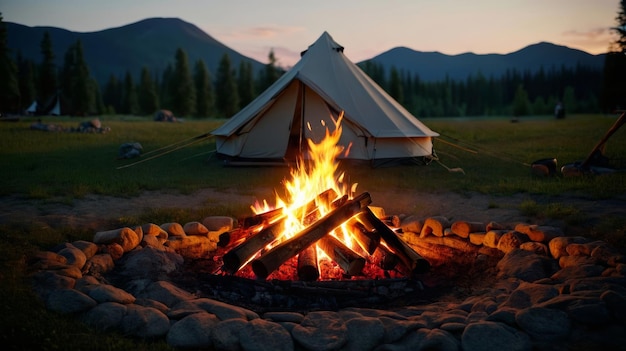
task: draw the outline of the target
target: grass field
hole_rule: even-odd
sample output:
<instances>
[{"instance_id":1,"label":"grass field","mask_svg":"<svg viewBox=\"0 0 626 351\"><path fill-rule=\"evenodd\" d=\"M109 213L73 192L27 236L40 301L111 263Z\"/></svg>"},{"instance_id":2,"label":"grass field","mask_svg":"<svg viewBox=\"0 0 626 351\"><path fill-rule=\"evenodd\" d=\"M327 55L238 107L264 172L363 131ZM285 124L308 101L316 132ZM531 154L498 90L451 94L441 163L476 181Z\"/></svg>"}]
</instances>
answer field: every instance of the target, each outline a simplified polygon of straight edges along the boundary
<instances>
[{"instance_id":1,"label":"grass field","mask_svg":"<svg viewBox=\"0 0 626 351\"><path fill-rule=\"evenodd\" d=\"M112 129L106 134L91 134L33 131L29 127L36 119L24 119L18 122L0 124L0 168L2 172L0 196L17 195L36 201L62 201L67 204L88 194L97 194L130 197L147 190L158 190L189 193L202 188L235 189L242 193L253 193L258 186L275 187L289 174L286 167L225 168L213 155L214 139L210 138L150 160L157 150L213 130L223 122L218 120L188 121L181 123L159 123L138 118L101 116L102 124ZM615 121L617 116L585 115L556 120L549 116L521 118L516 124L505 118L442 119L423 119L424 124L443 135L435 141L435 149L442 165L434 162L427 166L404 166L372 169L367 167L345 166L346 174L363 189L409 189L429 192L452 191L462 193L475 192L498 195L525 193L553 195L571 193L590 198L609 198L626 194L626 172L594 177L566 178L561 177L541 178L532 175L529 164L538 159L556 157L560 165L584 159ZM96 333L73 319L49 313L33 295L25 281L27 270L26 256L31 251L67 240L90 239L92 233L35 228L26 223L0 224L0 345L22 349L159 350L169 349L165 343L130 340L114 333ZM626 168L626 127L620 130L608 141L605 153L619 168ZM117 160L118 147L125 142L140 142L144 147L143 162L130 167L124 167L138 160ZM43 122L74 128L85 119L58 118L48 117ZM525 212L538 211L536 204L525 204ZM612 224L623 232L626 223L617 221ZM461 169L465 172L448 172L444 166ZM558 206L546 210L562 212L567 208Z\"/></svg>"}]
</instances>

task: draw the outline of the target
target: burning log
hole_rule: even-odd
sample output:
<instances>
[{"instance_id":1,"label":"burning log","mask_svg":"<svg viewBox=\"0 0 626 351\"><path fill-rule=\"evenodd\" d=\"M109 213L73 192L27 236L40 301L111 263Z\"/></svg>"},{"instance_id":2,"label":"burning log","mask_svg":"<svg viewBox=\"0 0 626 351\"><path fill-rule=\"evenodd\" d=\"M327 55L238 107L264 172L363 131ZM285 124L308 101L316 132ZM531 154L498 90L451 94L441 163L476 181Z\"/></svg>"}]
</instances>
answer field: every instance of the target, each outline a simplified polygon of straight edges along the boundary
<instances>
[{"instance_id":1,"label":"burning log","mask_svg":"<svg viewBox=\"0 0 626 351\"><path fill-rule=\"evenodd\" d=\"M379 245L381 240L380 235L375 230L366 228L365 225L357 220L352 220L349 224L350 231L358 244L358 245L370 255L374 253L376 249Z\"/></svg>"},{"instance_id":2,"label":"burning log","mask_svg":"<svg viewBox=\"0 0 626 351\"><path fill-rule=\"evenodd\" d=\"M299 279L303 281L314 281L318 279L320 275L318 264L317 253L316 245L312 245L298 254L298 263L297 270Z\"/></svg>"},{"instance_id":3,"label":"burning log","mask_svg":"<svg viewBox=\"0 0 626 351\"><path fill-rule=\"evenodd\" d=\"M369 193L363 193L357 197L334 209L323 217L293 237L276 246L266 253L252 262L252 268L254 273L259 277L264 279L272 272L278 268L283 262L296 255L319 240L347 220L366 209L371 202L371 198Z\"/></svg>"},{"instance_id":4,"label":"burning log","mask_svg":"<svg viewBox=\"0 0 626 351\"><path fill-rule=\"evenodd\" d=\"M376 249L372 255L372 260L378 264L378 266L384 270L393 270L397 265L400 261L399 257L390 250L383 245L379 245Z\"/></svg>"},{"instance_id":5,"label":"burning log","mask_svg":"<svg viewBox=\"0 0 626 351\"><path fill-rule=\"evenodd\" d=\"M267 223L271 223L279 218L282 214L282 208L278 208L272 210L251 216L246 217L241 220L241 228L246 229Z\"/></svg>"},{"instance_id":6,"label":"burning log","mask_svg":"<svg viewBox=\"0 0 626 351\"><path fill-rule=\"evenodd\" d=\"M345 273L352 276L361 274L366 262L366 260L340 241L340 240L331 235L328 235L317 241L317 246L321 249L335 262L343 269Z\"/></svg>"},{"instance_id":7,"label":"burning log","mask_svg":"<svg viewBox=\"0 0 626 351\"><path fill-rule=\"evenodd\" d=\"M424 273L430 268L430 264L416 252L405 242L397 236L395 232L379 219L367 208L359 217L359 220L363 220L376 229L376 231L380 234L382 239L389 247L400 259L405 266L409 269L411 277L417 274Z\"/></svg>"}]
</instances>

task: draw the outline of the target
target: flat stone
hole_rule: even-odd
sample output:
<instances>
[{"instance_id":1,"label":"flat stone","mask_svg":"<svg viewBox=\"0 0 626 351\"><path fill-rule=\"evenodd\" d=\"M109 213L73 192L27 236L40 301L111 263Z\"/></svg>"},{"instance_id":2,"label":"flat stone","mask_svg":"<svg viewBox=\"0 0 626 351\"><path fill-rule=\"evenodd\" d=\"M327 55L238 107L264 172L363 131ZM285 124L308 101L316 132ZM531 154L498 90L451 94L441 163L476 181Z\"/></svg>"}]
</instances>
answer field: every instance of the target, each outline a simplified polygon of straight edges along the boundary
<instances>
[{"instance_id":1,"label":"flat stone","mask_svg":"<svg viewBox=\"0 0 626 351\"><path fill-rule=\"evenodd\" d=\"M127 305L127 312L120 325L122 331L127 334L133 336L146 339L151 339L165 336L168 332L170 328L170 322L167 316L162 312L155 308L140 306L135 304Z\"/></svg>"},{"instance_id":2,"label":"flat stone","mask_svg":"<svg viewBox=\"0 0 626 351\"><path fill-rule=\"evenodd\" d=\"M167 343L171 346L178 348L191 349L206 349L213 346L212 329L217 325L219 321L216 316L205 312L201 312L190 315L176 322L172 325L167 333L166 338Z\"/></svg>"},{"instance_id":3,"label":"flat stone","mask_svg":"<svg viewBox=\"0 0 626 351\"><path fill-rule=\"evenodd\" d=\"M527 308L555 297L559 295L558 290L552 286L548 285L525 282L522 282L519 287L510 294L507 299L502 305L504 307L511 307L515 309L522 309Z\"/></svg>"},{"instance_id":4,"label":"flat stone","mask_svg":"<svg viewBox=\"0 0 626 351\"><path fill-rule=\"evenodd\" d=\"M241 346L244 351L289 351L294 350L294 342L289 332L279 324L258 318L249 321L239 333Z\"/></svg>"},{"instance_id":5,"label":"flat stone","mask_svg":"<svg viewBox=\"0 0 626 351\"><path fill-rule=\"evenodd\" d=\"M211 330L211 337L213 341L213 344L216 350L231 351L238 351L242 349L239 342L240 338L240 333L248 323L248 321L241 319L227 319L229 320L219 321Z\"/></svg>"},{"instance_id":6,"label":"flat stone","mask_svg":"<svg viewBox=\"0 0 626 351\"><path fill-rule=\"evenodd\" d=\"M457 351L461 349L461 343L455 338L453 334L445 330L440 329L436 329L430 330L423 329L418 331L425 334L423 339L419 345L419 350L427 350L450 351Z\"/></svg>"},{"instance_id":7,"label":"flat stone","mask_svg":"<svg viewBox=\"0 0 626 351\"><path fill-rule=\"evenodd\" d=\"M88 295L99 303L108 302L117 302L123 304L130 304L135 302L135 297L123 290L107 284L102 284L96 286L89 291Z\"/></svg>"},{"instance_id":8,"label":"flat stone","mask_svg":"<svg viewBox=\"0 0 626 351\"><path fill-rule=\"evenodd\" d=\"M127 310L126 306L122 304L114 302L104 302L85 312L81 317L82 321L89 326L99 331L103 331L104 332L118 329L121 322Z\"/></svg>"},{"instance_id":9,"label":"flat stone","mask_svg":"<svg viewBox=\"0 0 626 351\"><path fill-rule=\"evenodd\" d=\"M483 321L470 324L466 327L461 337L462 346L464 351L489 351L498 350L521 351L528 351L532 350L532 344L528 335L516 329L502 323L487 321Z\"/></svg>"},{"instance_id":10,"label":"flat stone","mask_svg":"<svg viewBox=\"0 0 626 351\"><path fill-rule=\"evenodd\" d=\"M258 319L259 317L257 313L247 309L229 304L219 301L207 298L201 298L190 301L191 304L196 306L210 313L214 314L221 320L225 320L234 318L238 318L248 320Z\"/></svg>"},{"instance_id":11,"label":"flat stone","mask_svg":"<svg viewBox=\"0 0 626 351\"><path fill-rule=\"evenodd\" d=\"M359 318L353 318L345 322L347 329L347 341L341 350L352 351L371 350L381 342L385 335L385 331L384 326L380 319L369 317L361 317Z\"/></svg>"},{"instance_id":12,"label":"flat stone","mask_svg":"<svg viewBox=\"0 0 626 351\"><path fill-rule=\"evenodd\" d=\"M556 341L565 339L568 335L571 327L571 322L566 312L560 310L538 307L531 307L517 312L516 317L516 321L520 328L526 332L534 339L545 341Z\"/></svg>"},{"instance_id":13,"label":"flat stone","mask_svg":"<svg viewBox=\"0 0 626 351\"><path fill-rule=\"evenodd\" d=\"M269 321L278 322L287 322L300 323L304 319L304 315L300 313L294 312L267 312L263 314L262 318Z\"/></svg>"},{"instance_id":14,"label":"flat stone","mask_svg":"<svg viewBox=\"0 0 626 351\"><path fill-rule=\"evenodd\" d=\"M66 247L58 252L59 255L66 257L68 265L73 265L80 269L86 264L87 258L84 252L70 244Z\"/></svg>"},{"instance_id":15,"label":"flat stone","mask_svg":"<svg viewBox=\"0 0 626 351\"><path fill-rule=\"evenodd\" d=\"M160 302L169 307L171 307L182 301L186 301L194 299L194 295L166 281L157 281L147 286L145 290L138 294L133 294L138 297L155 300Z\"/></svg>"},{"instance_id":16,"label":"flat stone","mask_svg":"<svg viewBox=\"0 0 626 351\"><path fill-rule=\"evenodd\" d=\"M328 311L317 311L308 313L300 324L294 327L292 331L292 335L295 340L309 350L327 351L336 350L342 347L347 341L347 328L344 322L336 312Z\"/></svg>"},{"instance_id":17,"label":"flat stone","mask_svg":"<svg viewBox=\"0 0 626 351\"><path fill-rule=\"evenodd\" d=\"M549 277L555 273L558 269L557 261L550 258L527 251L518 249L515 249L508 253L497 263L498 275L498 279L511 278L516 278L530 282Z\"/></svg>"},{"instance_id":18,"label":"flat stone","mask_svg":"<svg viewBox=\"0 0 626 351\"><path fill-rule=\"evenodd\" d=\"M60 289L50 292L46 301L46 307L51 310L63 314L72 314L86 311L96 306L97 302L87 295L79 291L72 289Z\"/></svg>"}]
</instances>

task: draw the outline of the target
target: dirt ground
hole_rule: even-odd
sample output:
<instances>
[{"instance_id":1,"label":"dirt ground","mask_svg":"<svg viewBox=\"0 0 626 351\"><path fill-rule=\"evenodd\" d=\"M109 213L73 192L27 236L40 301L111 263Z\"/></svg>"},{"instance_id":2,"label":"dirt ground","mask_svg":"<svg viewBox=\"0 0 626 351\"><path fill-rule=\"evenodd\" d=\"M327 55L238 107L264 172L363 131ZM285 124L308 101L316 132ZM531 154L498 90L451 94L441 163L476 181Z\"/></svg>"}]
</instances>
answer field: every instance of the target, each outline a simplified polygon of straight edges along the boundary
<instances>
[{"instance_id":1,"label":"dirt ground","mask_svg":"<svg viewBox=\"0 0 626 351\"><path fill-rule=\"evenodd\" d=\"M138 215L150 209L167 208L192 209L212 203L234 203L251 205L258 200L267 199L270 204L274 202L274 189L267 188L254 195L240 193L235 189L222 190L204 189L191 194L181 194L151 191L135 197L124 198L96 195L91 195L69 202L58 199L34 200L18 196L5 196L0 198L0 224L25 221L55 228L78 227L96 230L116 229L107 227L111 221L124 216ZM452 221L461 220L508 223L523 222L535 224L555 225L563 227L565 224L553 219L539 217L531 218L525 217L520 211L520 203L530 200L540 204L557 203L570 206L581 211L585 220L577 229L576 235L584 235L584 230L592 226L606 216L626 217L626 196L605 200L593 200L567 195L552 197L519 194L503 197L486 195L475 193L463 195L451 192L433 193L389 190L385 191L371 192L372 205L384 208L386 214L406 216L413 215L422 218L433 216L443 216ZM234 213L233 218L248 215Z\"/></svg>"}]
</instances>

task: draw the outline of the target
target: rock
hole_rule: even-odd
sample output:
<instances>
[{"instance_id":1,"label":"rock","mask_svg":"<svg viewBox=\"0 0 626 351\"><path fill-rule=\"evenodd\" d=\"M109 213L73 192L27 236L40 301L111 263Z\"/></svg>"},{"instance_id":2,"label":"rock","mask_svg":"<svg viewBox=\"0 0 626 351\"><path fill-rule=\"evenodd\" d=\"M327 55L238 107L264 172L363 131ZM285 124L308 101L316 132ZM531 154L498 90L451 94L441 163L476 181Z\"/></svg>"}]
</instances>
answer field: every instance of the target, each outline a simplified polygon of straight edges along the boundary
<instances>
[{"instance_id":1,"label":"rock","mask_svg":"<svg viewBox=\"0 0 626 351\"><path fill-rule=\"evenodd\" d=\"M269 321L278 322L287 322L300 323L304 319L304 315L300 313L294 312L265 312L262 318Z\"/></svg>"},{"instance_id":2,"label":"rock","mask_svg":"<svg viewBox=\"0 0 626 351\"><path fill-rule=\"evenodd\" d=\"M174 323L167 332L166 339L167 343L175 348L188 349L207 349L213 347L212 330L219 322L216 316L205 312L201 312L190 315Z\"/></svg>"},{"instance_id":3,"label":"rock","mask_svg":"<svg viewBox=\"0 0 626 351\"><path fill-rule=\"evenodd\" d=\"M106 231L97 232L94 237L93 242L96 244L116 244L120 245L125 253L130 251L139 245L140 241L137 233L130 228L126 227L117 229Z\"/></svg>"},{"instance_id":4,"label":"rock","mask_svg":"<svg viewBox=\"0 0 626 351\"><path fill-rule=\"evenodd\" d=\"M99 303L110 302L116 302L122 304L130 304L135 302L135 297L123 290L107 284L102 284L94 287L90 289L88 295Z\"/></svg>"},{"instance_id":5,"label":"rock","mask_svg":"<svg viewBox=\"0 0 626 351\"><path fill-rule=\"evenodd\" d=\"M84 269L85 273L97 276L101 275L108 272L112 270L115 266L113 259L110 254L106 253L101 254L97 254L90 258L85 264Z\"/></svg>"},{"instance_id":6,"label":"rock","mask_svg":"<svg viewBox=\"0 0 626 351\"><path fill-rule=\"evenodd\" d=\"M566 250L569 255L576 256L590 256L592 251L597 247L605 243L601 241L594 241L592 242L576 243L572 243L567 246Z\"/></svg>"},{"instance_id":7,"label":"rock","mask_svg":"<svg viewBox=\"0 0 626 351\"><path fill-rule=\"evenodd\" d=\"M31 264L33 268L41 270L51 270L61 268L67 266L67 258L55 252L47 251L39 251L29 258L29 264Z\"/></svg>"},{"instance_id":8,"label":"rock","mask_svg":"<svg viewBox=\"0 0 626 351\"><path fill-rule=\"evenodd\" d=\"M528 241L528 236L519 232L515 231L510 231L502 235L498 243L497 248L504 253L508 253L515 249L519 249L520 245Z\"/></svg>"},{"instance_id":9,"label":"rock","mask_svg":"<svg viewBox=\"0 0 626 351\"><path fill-rule=\"evenodd\" d=\"M480 232L484 232L486 227L485 223L481 222L459 221L455 221L451 226L451 231L458 236L462 238L468 238L471 233Z\"/></svg>"},{"instance_id":10,"label":"rock","mask_svg":"<svg viewBox=\"0 0 626 351\"><path fill-rule=\"evenodd\" d=\"M70 244L68 246L59 251L58 254L65 257L68 265L72 265L78 268L78 269L82 269L85 264L87 260L85 253L81 250Z\"/></svg>"},{"instance_id":11,"label":"rock","mask_svg":"<svg viewBox=\"0 0 626 351\"><path fill-rule=\"evenodd\" d=\"M168 237L171 236L185 236L186 234L181 224L175 222L171 222L169 223L165 223L160 226L160 228L166 231L168 235Z\"/></svg>"},{"instance_id":12,"label":"rock","mask_svg":"<svg viewBox=\"0 0 626 351\"><path fill-rule=\"evenodd\" d=\"M211 328L211 338L213 341L214 346L216 350L231 351L237 351L241 350L240 341L240 332L245 328L248 323L248 321L241 319L227 319L229 320L219 321L215 326Z\"/></svg>"},{"instance_id":13,"label":"rock","mask_svg":"<svg viewBox=\"0 0 626 351\"><path fill-rule=\"evenodd\" d=\"M336 312L328 311L318 311L308 313L300 324L294 327L292 331L293 338L304 347L309 350L314 350L325 351L336 350L342 347L347 341L347 328L344 322Z\"/></svg>"},{"instance_id":14,"label":"rock","mask_svg":"<svg viewBox=\"0 0 626 351\"><path fill-rule=\"evenodd\" d=\"M232 217L224 216L211 216L205 217L202 221L202 223L209 231L221 233L232 230L234 227L234 220Z\"/></svg>"},{"instance_id":15,"label":"rock","mask_svg":"<svg viewBox=\"0 0 626 351\"><path fill-rule=\"evenodd\" d=\"M553 258L558 259L563 256L569 255L567 252L567 245L574 243L579 243L588 242L589 240L583 237L578 236L576 237L557 237L551 240L548 245L549 245L550 252Z\"/></svg>"},{"instance_id":16,"label":"rock","mask_svg":"<svg viewBox=\"0 0 626 351\"><path fill-rule=\"evenodd\" d=\"M83 293L73 289L59 289L51 292L48 296L46 302L46 307L51 310L61 314L72 314L86 311L96 306L98 304L95 300Z\"/></svg>"},{"instance_id":17,"label":"rock","mask_svg":"<svg viewBox=\"0 0 626 351\"><path fill-rule=\"evenodd\" d=\"M402 231L406 233L407 232L417 233L417 234L421 233L424 223L424 219L418 218L415 216L407 216L401 223L401 227Z\"/></svg>"},{"instance_id":18,"label":"rock","mask_svg":"<svg viewBox=\"0 0 626 351\"><path fill-rule=\"evenodd\" d=\"M604 270L604 267L599 265L593 264L586 264L579 266L569 266L562 269L553 274L551 278L557 281L564 282L571 279L593 277L601 275Z\"/></svg>"},{"instance_id":19,"label":"rock","mask_svg":"<svg viewBox=\"0 0 626 351\"><path fill-rule=\"evenodd\" d=\"M383 325L384 333L382 342L386 344L387 343L392 343L400 339L409 332L412 328L413 323L405 320L400 320L392 318L386 317L380 317L379 319Z\"/></svg>"},{"instance_id":20,"label":"rock","mask_svg":"<svg viewBox=\"0 0 626 351\"><path fill-rule=\"evenodd\" d=\"M487 247L493 248L497 248L498 246L499 241L502 236L508 232L508 230L491 230L487 231L483 239L483 245Z\"/></svg>"},{"instance_id":21,"label":"rock","mask_svg":"<svg viewBox=\"0 0 626 351\"><path fill-rule=\"evenodd\" d=\"M183 227L184 232L188 235L194 235L207 236L209 232L209 230L201 223L196 221L192 221L185 224Z\"/></svg>"},{"instance_id":22,"label":"rock","mask_svg":"<svg viewBox=\"0 0 626 351\"><path fill-rule=\"evenodd\" d=\"M205 236L193 235L191 236L181 236L174 240L170 238L167 243L167 246L174 250L177 253L186 258L196 259L206 257L217 248L217 243Z\"/></svg>"},{"instance_id":23,"label":"rock","mask_svg":"<svg viewBox=\"0 0 626 351\"><path fill-rule=\"evenodd\" d=\"M425 220L424 224L420 233L420 239L432 234L439 237L444 237L444 230L450 227L450 223L448 219L442 216L436 216L434 217L430 217Z\"/></svg>"},{"instance_id":24,"label":"rock","mask_svg":"<svg viewBox=\"0 0 626 351\"><path fill-rule=\"evenodd\" d=\"M170 322L166 315L157 309L149 307L140 306L135 304L127 305L127 312L120 325L121 329L125 334L146 339L152 339L165 336L168 332L170 328Z\"/></svg>"},{"instance_id":25,"label":"rock","mask_svg":"<svg viewBox=\"0 0 626 351\"><path fill-rule=\"evenodd\" d=\"M518 311L516 315L516 321L518 325L534 339L542 341L557 341L562 340L568 336L571 327L571 323L567 313L560 310L538 307L532 307Z\"/></svg>"},{"instance_id":26,"label":"rock","mask_svg":"<svg viewBox=\"0 0 626 351\"><path fill-rule=\"evenodd\" d=\"M524 223L520 223L515 226L515 231L525 234L529 237L529 239L535 242L548 243L554 238L564 236L563 232L560 228L549 226L545 226L533 225Z\"/></svg>"},{"instance_id":27,"label":"rock","mask_svg":"<svg viewBox=\"0 0 626 351\"><path fill-rule=\"evenodd\" d=\"M471 244L478 245L483 245L484 239L486 235L486 233L483 233L477 232L475 233L470 233L469 236L469 240Z\"/></svg>"},{"instance_id":28,"label":"rock","mask_svg":"<svg viewBox=\"0 0 626 351\"><path fill-rule=\"evenodd\" d=\"M539 242L529 241L530 242L525 242L520 245L520 249L536 253L537 254L547 256L549 255L549 249L547 245Z\"/></svg>"},{"instance_id":29,"label":"rock","mask_svg":"<svg viewBox=\"0 0 626 351\"><path fill-rule=\"evenodd\" d=\"M73 241L72 244L73 246L79 249L84 253L87 260L91 259L93 256L97 254L98 250L98 246L94 243L89 241L83 240Z\"/></svg>"},{"instance_id":30,"label":"rock","mask_svg":"<svg viewBox=\"0 0 626 351\"><path fill-rule=\"evenodd\" d=\"M250 310L240 307L232 305L219 301L207 298L194 299L196 300L189 301L189 303L217 316L221 320L225 320L234 318L238 318L246 320L251 320L259 318L258 314Z\"/></svg>"},{"instance_id":31,"label":"rock","mask_svg":"<svg viewBox=\"0 0 626 351\"><path fill-rule=\"evenodd\" d=\"M614 318L622 323L626 323L626 297L623 295L618 293L613 290L608 290L603 293L599 298L603 301L613 317Z\"/></svg>"},{"instance_id":32,"label":"rock","mask_svg":"<svg viewBox=\"0 0 626 351\"><path fill-rule=\"evenodd\" d=\"M583 303L579 302L569 306L567 312L570 318L574 321L596 327L608 324L611 318L608 310L603 302L587 303Z\"/></svg>"},{"instance_id":33,"label":"rock","mask_svg":"<svg viewBox=\"0 0 626 351\"><path fill-rule=\"evenodd\" d=\"M429 330L423 329L418 332L424 332L425 334L422 340L419 345L419 350L428 350L451 351L456 351L461 349L461 345L459 341L449 332L441 329L437 329Z\"/></svg>"},{"instance_id":34,"label":"rock","mask_svg":"<svg viewBox=\"0 0 626 351\"><path fill-rule=\"evenodd\" d=\"M99 331L105 332L115 330L119 327L127 309L125 305L114 302L106 302L97 305L83 314L81 317L82 321L89 326Z\"/></svg>"},{"instance_id":35,"label":"rock","mask_svg":"<svg viewBox=\"0 0 626 351\"><path fill-rule=\"evenodd\" d=\"M590 264L594 265L598 263L598 262L595 258L588 256L563 256L559 258L559 265L562 269L563 268L574 266L588 265Z\"/></svg>"},{"instance_id":36,"label":"rock","mask_svg":"<svg viewBox=\"0 0 626 351\"><path fill-rule=\"evenodd\" d=\"M124 266L124 270L121 274L127 277L131 277L135 279L145 279L157 280L166 279L168 274L177 270L183 265L183 258L178 254L171 252L166 252L150 247L145 247L126 254L120 264Z\"/></svg>"},{"instance_id":37,"label":"rock","mask_svg":"<svg viewBox=\"0 0 626 351\"><path fill-rule=\"evenodd\" d=\"M143 225L142 226L142 230L145 238L145 236L147 236L156 237L158 241L162 244L167 240L169 236L167 231L166 231L159 226L153 223L148 223Z\"/></svg>"},{"instance_id":38,"label":"rock","mask_svg":"<svg viewBox=\"0 0 626 351\"><path fill-rule=\"evenodd\" d=\"M374 349L383 339L385 335L385 331L383 323L378 318L366 317L362 317L360 318L353 318L345 322L347 329L347 342L342 348L342 350L350 351L351 350L357 351Z\"/></svg>"},{"instance_id":39,"label":"rock","mask_svg":"<svg viewBox=\"0 0 626 351\"><path fill-rule=\"evenodd\" d=\"M502 305L502 307L510 307L516 309L522 309L530 307L542 302L549 300L559 295L558 290L552 286L548 285L538 284L526 282L522 282L517 289L513 291Z\"/></svg>"},{"instance_id":40,"label":"rock","mask_svg":"<svg viewBox=\"0 0 626 351\"><path fill-rule=\"evenodd\" d=\"M263 320L264 319L254 319L247 323L243 329L242 328L239 334L240 338L240 344L243 350L248 351L289 351L294 350L294 343L292 338L288 331L279 324ZM318 351L323 349L314 349Z\"/></svg>"},{"instance_id":41,"label":"rock","mask_svg":"<svg viewBox=\"0 0 626 351\"><path fill-rule=\"evenodd\" d=\"M524 333L516 329L502 323L487 321L484 321L470 324L466 327L461 337L462 347L464 351L487 351L498 350L521 351L528 351L532 350L532 345L529 337Z\"/></svg>"},{"instance_id":42,"label":"rock","mask_svg":"<svg viewBox=\"0 0 626 351\"><path fill-rule=\"evenodd\" d=\"M183 301L193 300L195 296L184 290L166 281L157 281L147 286L145 290L139 292L134 294L137 297L155 300L164 304L167 306L171 307Z\"/></svg>"},{"instance_id":43,"label":"rock","mask_svg":"<svg viewBox=\"0 0 626 351\"><path fill-rule=\"evenodd\" d=\"M518 249L515 249L508 253L498 262L496 266L498 270L498 278L502 279L511 277L530 282L549 277L555 273L558 269L557 262L550 258L527 251Z\"/></svg>"}]
</instances>

